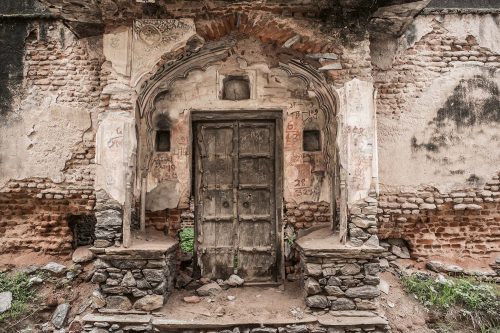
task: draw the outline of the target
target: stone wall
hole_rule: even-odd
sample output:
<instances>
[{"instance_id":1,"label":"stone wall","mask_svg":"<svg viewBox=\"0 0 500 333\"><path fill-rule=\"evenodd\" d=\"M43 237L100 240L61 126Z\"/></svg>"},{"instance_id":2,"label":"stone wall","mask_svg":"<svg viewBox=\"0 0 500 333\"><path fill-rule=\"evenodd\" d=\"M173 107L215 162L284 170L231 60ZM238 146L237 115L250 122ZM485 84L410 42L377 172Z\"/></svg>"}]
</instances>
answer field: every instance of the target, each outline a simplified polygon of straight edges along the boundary
<instances>
[{"instance_id":1,"label":"stone wall","mask_svg":"<svg viewBox=\"0 0 500 333\"><path fill-rule=\"evenodd\" d=\"M378 257L381 249L367 249L346 251L323 253L313 253L300 249L304 292L306 296L306 305L313 309L326 309L331 311L362 310L374 310L378 307L374 301L381 294L377 286L380 281L378 274L380 270L380 265Z\"/></svg>"},{"instance_id":2,"label":"stone wall","mask_svg":"<svg viewBox=\"0 0 500 333\"><path fill-rule=\"evenodd\" d=\"M133 309L147 312L160 308L173 290L176 271L176 263L175 256L176 246L173 246L165 251L148 249L134 251L121 248L120 250L114 251L94 249L97 254L98 258L94 263L96 270L91 281L99 285L101 296L105 301L100 304L107 310L116 310L127 311Z\"/></svg>"}]
</instances>

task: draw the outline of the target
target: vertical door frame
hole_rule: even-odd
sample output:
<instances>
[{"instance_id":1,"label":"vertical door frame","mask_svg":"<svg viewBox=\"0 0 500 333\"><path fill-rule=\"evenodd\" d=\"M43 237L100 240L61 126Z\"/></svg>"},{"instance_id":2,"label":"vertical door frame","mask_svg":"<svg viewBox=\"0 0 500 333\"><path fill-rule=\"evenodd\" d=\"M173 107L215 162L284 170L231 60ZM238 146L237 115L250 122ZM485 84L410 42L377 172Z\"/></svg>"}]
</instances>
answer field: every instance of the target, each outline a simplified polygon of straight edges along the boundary
<instances>
[{"instance_id":1,"label":"vertical door frame","mask_svg":"<svg viewBox=\"0 0 500 333\"><path fill-rule=\"evenodd\" d=\"M194 246L194 271L199 274L200 272L197 255L198 245L198 216L196 178L197 176L195 168L196 154L195 156L196 134L196 123L206 121L212 121L267 120L272 120L275 124L275 191L274 195L275 201L275 227L276 237L275 241L276 255L276 261L275 272L272 276L276 282L283 281L285 277L284 254L284 236L283 213L283 197L284 193L283 188L284 161L283 140L283 110L279 109L258 109L254 110L229 110L225 111L219 110L215 111L205 110L192 110L190 116L190 140L192 144L191 151L191 184L192 194L195 199L194 226L195 233Z\"/></svg>"}]
</instances>

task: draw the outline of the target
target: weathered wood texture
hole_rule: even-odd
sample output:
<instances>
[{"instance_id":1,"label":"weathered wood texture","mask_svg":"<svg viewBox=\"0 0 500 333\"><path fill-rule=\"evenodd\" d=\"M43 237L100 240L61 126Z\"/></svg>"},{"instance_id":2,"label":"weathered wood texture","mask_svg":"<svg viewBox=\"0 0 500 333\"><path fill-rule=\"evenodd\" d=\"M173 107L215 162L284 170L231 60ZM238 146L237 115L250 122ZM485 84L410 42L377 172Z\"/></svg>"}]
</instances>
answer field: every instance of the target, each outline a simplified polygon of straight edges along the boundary
<instances>
[{"instance_id":1,"label":"weathered wood texture","mask_svg":"<svg viewBox=\"0 0 500 333\"><path fill-rule=\"evenodd\" d=\"M195 167L195 177L197 212L197 253L202 275L218 278L226 278L235 271L248 281L264 281L276 278L277 246L276 220L275 163L275 152L276 138L274 121L241 120L237 121L201 122L196 124Z\"/></svg>"}]
</instances>

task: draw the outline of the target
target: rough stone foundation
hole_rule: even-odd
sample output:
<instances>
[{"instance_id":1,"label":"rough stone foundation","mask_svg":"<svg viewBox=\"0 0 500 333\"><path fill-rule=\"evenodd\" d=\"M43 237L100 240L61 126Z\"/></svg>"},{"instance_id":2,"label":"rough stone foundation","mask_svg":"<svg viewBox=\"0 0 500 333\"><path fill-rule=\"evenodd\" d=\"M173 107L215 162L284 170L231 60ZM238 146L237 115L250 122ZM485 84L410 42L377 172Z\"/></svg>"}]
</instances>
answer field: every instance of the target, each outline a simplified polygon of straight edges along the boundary
<instances>
[{"instance_id":1,"label":"rough stone foundation","mask_svg":"<svg viewBox=\"0 0 500 333\"><path fill-rule=\"evenodd\" d=\"M303 273L303 286L306 299L306 305L313 309L327 309L332 312L356 310L376 310L375 299L381 294L377 287L380 281L378 275L380 269L379 257L384 250L380 247L370 247L352 248L334 245L334 238L314 239L314 231L309 238L298 241L298 249L300 253L300 260Z\"/></svg>"},{"instance_id":2,"label":"rough stone foundation","mask_svg":"<svg viewBox=\"0 0 500 333\"><path fill-rule=\"evenodd\" d=\"M176 265L175 252L178 244L174 243L169 247L161 250L152 248L142 250L121 248L93 249L97 254L98 258L94 264L96 271L92 278L92 283L98 283L100 290L106 301L106 309L127 311L132 309L144 311L150 311L162 306L174 288L174 282L176 271ZM160 248L166 248L163 243Z\"/></svg>"}]
</instances>

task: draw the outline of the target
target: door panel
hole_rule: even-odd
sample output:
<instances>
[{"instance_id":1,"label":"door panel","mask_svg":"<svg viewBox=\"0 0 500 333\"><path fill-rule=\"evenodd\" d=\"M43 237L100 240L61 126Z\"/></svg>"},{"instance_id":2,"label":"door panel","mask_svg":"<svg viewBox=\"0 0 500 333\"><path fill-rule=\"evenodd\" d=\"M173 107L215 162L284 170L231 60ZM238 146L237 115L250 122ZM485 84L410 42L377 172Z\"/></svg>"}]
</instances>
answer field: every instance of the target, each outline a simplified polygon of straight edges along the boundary
<instances>
[{"instance_id":1,"label":"door panel","mask_svg":"<svg viewBox=\"0 0 500 333\"><path fill-rule=\"evenodd\" d=\"M196 124L197 143L195 148L197 211L197 250L202 275L214 278L226 278L235 271L247 281L268 281L276 277L276 236L275 171L275 125L273 121L248 121L207 122Z\"/></svg>"},{"instance_id":2,"label":"door panel","mask_svg":"<svg viewBox=\"0 0 500 333\"><path fill-rule=\"evenodd\" d=\"M239 166L239 184L242 185L269 185L272 183L273 169L273 162L270 158L246 157L242 158L240 153Z\"/></svg>"},{"instance_id":3,"label":"door panel","mask_svg":"<svg viewBox=\"0 0 500 333\"><path fill-rule=\"evenodd\" d=\"M238 139L239 154L238 169L239 182L238 195L239 238L238 251L238 272L245 280L258 281L267 280L274 275L276 262L275 237L275 230L274 177L275 173L274 166L275 135L273 122L244 121L246 122L239 122Z\"/></svg>"},{"instance_id":4,"label":"door panel","mask_svg":"<svg viewBox=\"0 0 500 333\"><path fill-rule=\"evenodd\" d=\"M235 125L231 122L214 124L198 124L197 129L197 143L195 147L196 155L196 182L198 190L197 199L198 203L197 234L197 239L200 245L198 254L203 270L203 274L212 277L226 276L232 273L235 253L235 247L236 221L234 211L235 194L233 189L234 153L237 148L233 143Z\"/></svg>"}]
</instances>

